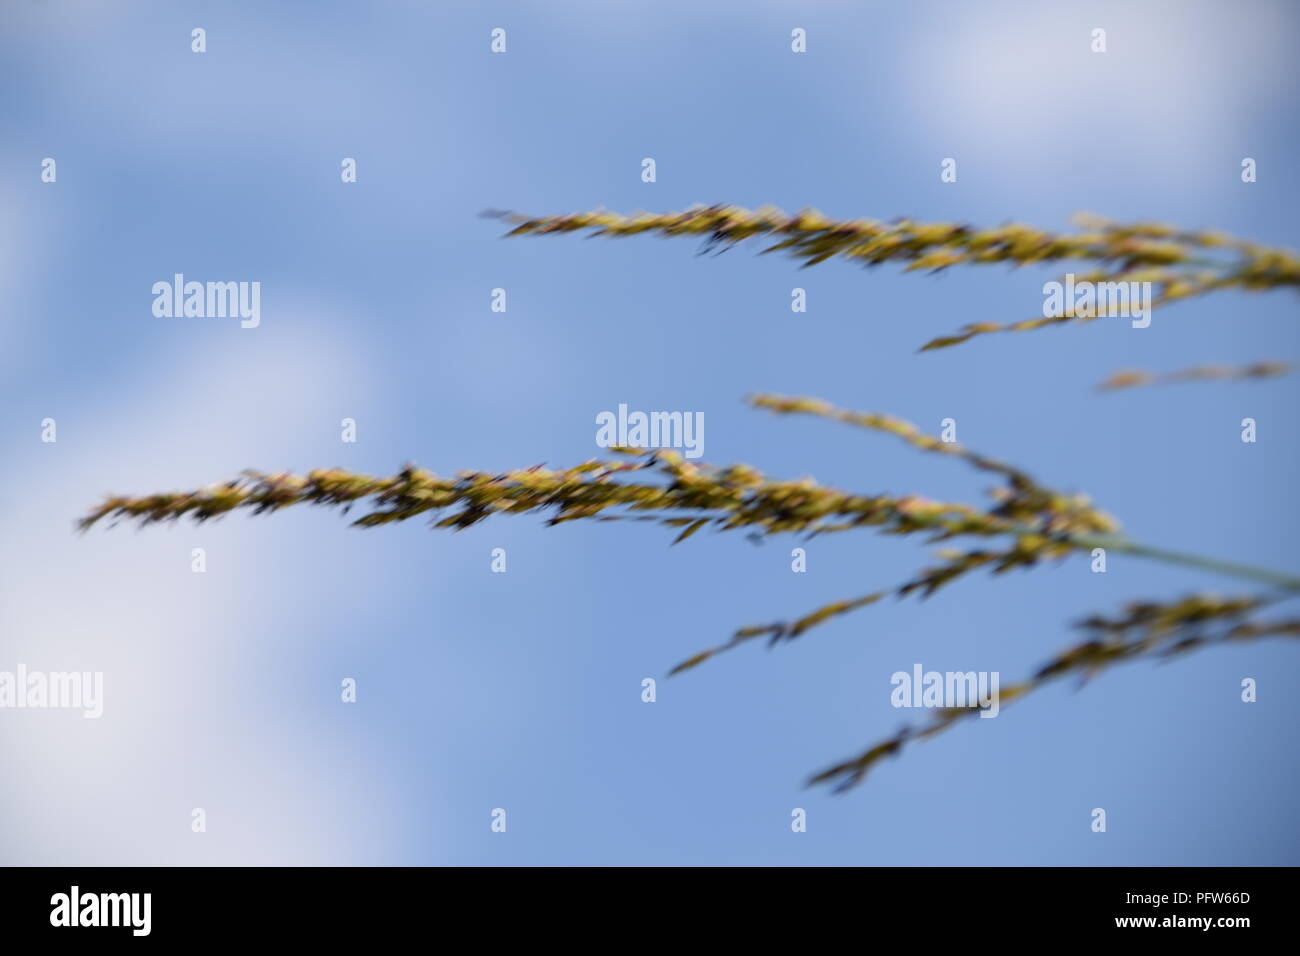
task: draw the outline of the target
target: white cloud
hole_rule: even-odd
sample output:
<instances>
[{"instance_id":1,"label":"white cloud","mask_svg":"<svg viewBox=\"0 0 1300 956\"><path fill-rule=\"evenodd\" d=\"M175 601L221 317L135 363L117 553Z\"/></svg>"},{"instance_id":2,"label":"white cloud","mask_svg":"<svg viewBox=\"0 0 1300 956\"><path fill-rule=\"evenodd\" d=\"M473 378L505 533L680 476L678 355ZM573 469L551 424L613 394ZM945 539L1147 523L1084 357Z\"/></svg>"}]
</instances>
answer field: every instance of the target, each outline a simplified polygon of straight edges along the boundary
<instances>
[{"instance_id":1,"label":"white cloud","mask_svg":"<svg viewBox=\"0 0 1300 956\"><path fill-rule=\"evenodd\" d=\"M105 713L98 721L64 710L0 710L0 732L5 738L0 804L7 824L5 862L36 864L334 863L366 858L384 838L383 816L370 811L386 801L383 772L343 773L307 715L258 698L278 639L301 630L301 608L276 599L285 587L303 589L292 568L258 555L256 523L229 521L203 527L201 539L210 550L209 574L192 574L189 554L197 534L165 529L74 534L72 521L109 488L150 491L207 468L214 457L236 462L249 448L273 447L284 440L283 425L316 413L332 380L357 364L318 341L298 347L292 361L270 350L237 350L236 343L258 333L233 329L227 345L171 367L151 367L120 400L103 402L75 422L61 422L58 443L41 445L33 428L32 449L6 464L6 494L0 504L5 531L0 548L0 669L105 671ZM197 806L209 811L209 833L189 832L190 809Z\"/></svg>"},{"instance_id":2,"label":"white cloud","mask_svg":"<svg viewBox=\"0 0 1300 956\"><path fill-rule=\"evenodd\" d=\"M1159 165L1159 178L1179 177L1187 165L1214 161L1216 150L1244 148L1244 132L1271 100L1284 97L1292 81L1287 37L1295 34L1284 7L1219 5L1141 3L1080 5L1017 3L945 7L945 16L926 30L907 51L908 73L899 89L911 91L914 112L921 134L975 150L991 150L1004 170L1020 161L1049 173L1073 164L1103 162L1149 176L1143 166ZM1106 30L1106 53L1094 53L1089 49L1094 27Z\"/></svg>"}]
</instances>

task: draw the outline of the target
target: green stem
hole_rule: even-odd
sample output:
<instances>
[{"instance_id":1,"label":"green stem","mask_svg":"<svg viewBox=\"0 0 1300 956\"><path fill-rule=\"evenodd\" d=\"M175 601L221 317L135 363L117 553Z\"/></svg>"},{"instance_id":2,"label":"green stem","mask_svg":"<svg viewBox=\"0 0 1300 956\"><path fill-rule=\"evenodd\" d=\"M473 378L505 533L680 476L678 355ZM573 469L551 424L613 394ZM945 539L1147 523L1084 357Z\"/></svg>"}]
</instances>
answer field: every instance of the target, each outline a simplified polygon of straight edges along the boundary
<instances>
[{"instance_id":1,"label":"green stem","mask_svg":"<svg viewBox=\"0 0 1300 956\"><path fill-rule=\"evenodd\" d=\"M1098 535L1071 535L1070 540L1082 548L1100 547L1135 555L1277 586L1292 592L1300 593L1300 577L1282 572L1145 545L1120 536Z\"/></svg>"}]
</instances>

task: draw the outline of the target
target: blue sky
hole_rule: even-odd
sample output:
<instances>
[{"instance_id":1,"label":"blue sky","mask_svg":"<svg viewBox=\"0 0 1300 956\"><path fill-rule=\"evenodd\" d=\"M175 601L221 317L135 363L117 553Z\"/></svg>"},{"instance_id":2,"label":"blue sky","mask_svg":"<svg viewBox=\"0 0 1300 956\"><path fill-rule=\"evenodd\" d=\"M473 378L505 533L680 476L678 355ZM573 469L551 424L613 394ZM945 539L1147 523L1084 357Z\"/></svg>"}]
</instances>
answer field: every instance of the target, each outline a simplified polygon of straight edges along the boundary
<instances>
[{"instance_id":1,"label":"blue sky","mask_svg":"<svg viewBox=\"0 0 1300 956\"><path fill-rule=\"evenodd\" d=\"M953 416L963 443L1091 496L1143 541L1295 570L1295 381L1190 385L1095 396L1090 387L1114 370L1298 358L1293 295L1221 295L1159 311L1143 331L1122 322L988 338L918 356L917 345L968 322L1033 317L1052 271L987 269L927 277L829 262L808 271L744 247L706 258L690 240L504 239L480 210L679 209L697 202L818 208L831 215L1066 226L1076 210L1210 227L1293 248L1297 245L1297 10L1287 3L918 3L678 2L74 3L13 0L0 15L0 181L3 185L0 350L0 666L104 671L106 713L3 712L0 859L9 863L648 864L1295 864L1300 856L1294 812L1297 648L1265 643L1117 670L1082 690L1063 685L907 751L842 798L801 787L806 776L898 729L888 678L913 666L1024 676L1073 639L1067 622L1128 600L1250 586L1113 555L1103 576L1079 558L1024 574L964 580L930 601L878 604L769 653L751 646L668 681L670 666L745 624L771 621L905 579L931 556L920 542L848 534L808 544L808 573L790 573L790 540L702 534L675 548L661 529L509 518L451 536L414 522L363 532L325 511L76 536L72 522L104 495L196 487L240 472L337 466L386 475L410 460L437 472L577 463L595 455L595 414L619 406L704 412L706 457L847 488L976 500L986 482L951 463L828 422L771 417L743 405L751 391L807 394L904 417L931 431ZM262 325L153 317L151 287L174 275L262 282ZM341 678L358 680L358 703L339 703ZM357 158L359 182L340 183L341 158ZM958 159L958 183L938 181L943 157ZM1091 808L1107 808L1108 833L1089 831ZM488 52L493 27L507 29L508 53ZM1259 680L1259 702L1239 701L1244 676ZM1260 422L1257 444L1238 440L1245 416ZM488 310L494 287L508 289L508 313ZM358 421L358 443L339 442L342 418ZM1088 51L1092 28L1107 29L1107 53ZM494 547L508 550L508 573L489 572ZM41 158L57 159L58 182L40 182ZM190 832L191 808L207 810L208 833ZM807 30L808 53L790 53L792 28ZM1258 183L1239 180L1244 156L1258 160ZM640 701L645 676L659 678L657 703ZM794 286L808 290L808 312L789 311ZM39 441L44 417L57 419L58 443ZM808 832L790 832L793 807L808 811ZM495 807L508 810L508 832L489 832ZM207 30L207 53L190 52L192 28ZM207 550L208 572L190 572L194 547ZM657 182L640 180L644 156L657 159Z\"/></svg>"}]
</instances>

